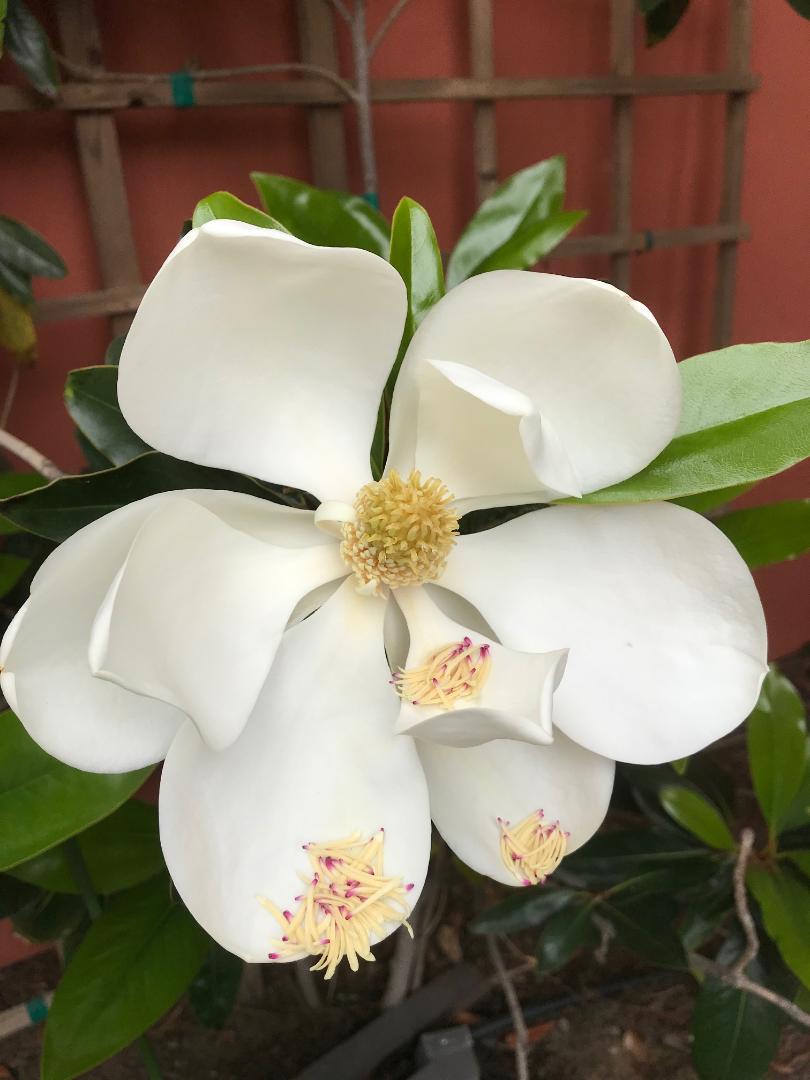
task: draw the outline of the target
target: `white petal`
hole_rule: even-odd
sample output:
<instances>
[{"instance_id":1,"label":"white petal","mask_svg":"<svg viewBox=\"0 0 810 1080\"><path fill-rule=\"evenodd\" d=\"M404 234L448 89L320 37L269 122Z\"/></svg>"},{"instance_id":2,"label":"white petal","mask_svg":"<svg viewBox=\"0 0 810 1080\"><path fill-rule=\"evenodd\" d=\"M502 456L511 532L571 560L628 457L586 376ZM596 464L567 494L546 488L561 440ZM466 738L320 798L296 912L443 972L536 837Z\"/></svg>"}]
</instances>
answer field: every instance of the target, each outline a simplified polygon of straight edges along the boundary
<instances>
[{"instance_id":1,"label":"white petal","mask_svg":"<svg viewBox=\"0 0 810 1080\"><path fill-rule=\"evenodd\" d=\"M406 472L413 467L440 477L458 498L475 498L475 506L535 501L575 487L586 493L637 473L665 447L676 431L680 410L680 385L672 350L648 309L603 282L507 270L481 274L452 289L429 313L414 336L401 369L392 408L390 466ZM445 386L438 385L436 369L445 374ZM472 369L480 374L477 381L468 373Z\"/></svg>"},{"instance_id":2,"label":"white petal","mask_svg":"<svg viewBox=\"0 0 810 1080\"><path fill-rule=\"evenodd\" d=\"M415 884L409 898L415 903L424 882L430 846L430 828L426 786L412 740L392 735L396 706L383 649L384 601L358 596L349 581L315 615L286 633L259 703L240 739L224 752L212 753L190 723L181 731L168 756L162 776L160 807L162 845L175 885L193 915L222 946L252 962L266 960L271 941L282 932L256 898L263 895L281 909L297 910L293 898L303 890L297 872L307 873L308 861L301 844L339 840L358 831L369 837L382 826L385 830L384 873Z\"/></svg>"},{"instance_id":3,"label":"white petal","mask_svg":"<svg viewBox=\"0 0 810 1080\"><path fill-rule=\"evenodd\" d=\"M357 249L315 247L268 229L222 220L195 229L181 241L149 287L134 320L121 358L118 394L127 422L151 445L183 459L239 471L307 490L323 498L352 501L357 489L370 479L369 454L381 393L399 346L406 308L406 290L398 273L380 257Z\"/></svg>"},{"instance_id":4,"label":"white petal","mask_svg":"<svg viewBox=\"0 0 810 1080\"><path fill-rule=\"evenodd\" d=\"M75 767L94 772L124 772L160 761L185 718L172 706L137 695L91 675L88 660L88 647L92 622L141 525L156 509L175 500L179 493L169 492L132 503L101 518L77 532L50 555L33 580L30 600L3 639L3 689L14 697L14 709L31 736L51 755ZM250 496L221 491L183 491L181 496L208 507L233 526L279 544L327 541L312 525L312 513L279 507Z\"/></svg>"},{"instance_id":5,"label":"white petal","mask_svg":"<svg viewBox=\"0 0 810 1080\"><path fill-rule=\"evenodd\" d=\"M551 746L528 746L509 741L497 741L464 750L421 741L417 743L428 782L432 817L441 835L461 860L478 872L510 885L520 885L519 879L502 863L498 817L517 823L541 808L547 822L559 821L561 828L569 833L568 852L584 844L598 829L609 806L614 774L614 762L587 751L558 732Z\"/></svg>"},{"instance_id":6,"label":"white petal","mask_svg":"<svg viewBox=\"0 0 810 1080\"><path fill-rule=\"evenodd\" d=\"M442 648L471 639L476 647L487 646L490 653L488 677L475 696L462 699L455 708L449 709L402 700L396 731L418 738L456 747L474 746L497 739L512 739L540 745L552 742L552 697L564 670L566 654L564 650L537 654L508 650L492 639L452 620L437 607L423 587L396 589L396 599L406 618L410 642L405 668L419 668Z\"/></svg>"},{"instance_id":7,"label":"white petal","mask_svg":"<svg viewBox=\"0 0 810 1080\"><path fill-rule=\"evenodd\" d=\"M766 631L761 604L748 568L725 536L701 516L669 503L608 507L556 507L531 513L491 530L458 538L441 584L462 594L479 609L503 643L513 648L537 650L570 649L565 676L554 698L554 724L572 738L600 755L646 764L676 759L699 750L741 723L755 703L766 668Z\"/></svg>"},{"instance_id":8,"label":"white petal","mask_svg":"<svg viewBox=\"0 0 810 1080\"><path fill-rule=\"evenodd\" d=\"M156 510L140 529L100 608L90 636L89 659L92 673L133 691L174 705L192 719L211 748L222 750L237 738L254 707L289 618L298 601L314 589L347 574L336 544L289 548L268 544L226 524L214 513L189 500L176 499Z\"/></svg>"}]
</instances>

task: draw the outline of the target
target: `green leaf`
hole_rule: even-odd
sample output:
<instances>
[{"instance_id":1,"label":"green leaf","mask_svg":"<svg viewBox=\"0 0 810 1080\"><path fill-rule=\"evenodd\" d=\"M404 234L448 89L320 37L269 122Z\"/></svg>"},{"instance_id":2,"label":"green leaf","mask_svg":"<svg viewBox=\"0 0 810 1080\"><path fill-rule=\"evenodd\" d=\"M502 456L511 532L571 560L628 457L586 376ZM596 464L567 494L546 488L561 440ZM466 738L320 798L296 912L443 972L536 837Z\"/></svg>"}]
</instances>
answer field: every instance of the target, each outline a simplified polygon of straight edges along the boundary
<instances>
[{"instance_id":1,"label":"green leaf","mask_svg":"<svg viewBox=\"0 0 810 1080\"><path fill-rule=\"evenodd\" d=\"M703 1080L764 1080L777 1049L782 1024L779 1009L755 995L735 989L709 975L701 985L697 996L693 1020L693 1061L699 1077Z\"/></svg>"},{"instance_id":2,"label":"green leaf","mask_svg":"<svg viewBox=\"0 0 810 1080\"><path fill-rule=\"evenodd\" d=\"M570 889L553 886L539 886L517 890L505 900L484 912L472 921L470 928L475 934L486 934L491 933L506 934L542 925L545 921L569 903L578 894Z\"/></svg>"},{"instance_id":3,"label":"green leaf","mask_svg":"<svg viewBox=\"0 0 810 1080\"><path fill-rule=\"evenodd\" d=\"M740 345L683 361L678 367L683 388L683 411L678 435L652 463L634 477L584 497L582 501L601 503L667 500L754 482L780 472L810 455L810 341L800 343Z\"/></svg>"},{"instance_id":4,"label":"green leaf","mask_svg":"<svg viewBox=\"0 0 810 1080\"><path fill-rule=\"evenodd\" d=\"M714 523L730 539L751 569L793 559L810 551L810 498L783 502L735 511L714 519Z\"/></svg>"},{"instance_id":5,"label":"green leaf","mask_svg":"<svg viewBox=\"0 0 810 1080\"><path fill-rule=\"evenodd\" d=\"M276 219L225 191L218 191L204 198L197 203L192 216L192 226L196 228L210 221L221 219L237 220L264 228L288 232L284 225Z\"/></svg>"},{"instance_id":6,"label":"green leaf","mask_svg":"<svg viewBox=\"0 0 810 1080\"><path fill-rule=\"evenodd\" d=\"M508 241L481 264L475 273L483 273L495 270L508 269L529 269L542 259L548 256L587 215L586 211L569 211L559 210L544 220L520 228Z\"/></svg>"},{"instance_id":7,"label":"green leaf","mask_svg":"<svg viewBox=\"0 0 810 1080\"><path fill-rule=\"evenodd\" d=\"M793 9L802 17L806 19L810 19L810 0L788 0L788 2Z\"/></svg>"},{"instance_id":8,"label":"green leaf","mask_svg":"<svg viewBox=\"0 0 810 1080\"><path fill-rule=\"evenodd\" d=\"M57 66L45 31L22 0L8 0L5 28L5 48L28 79L38 91L50 98L57 98L59 91L59 78Z\"/></svg>"},{"instance_id":9,"label":"green leaf","mask_svg":"<svg viewBox=\"0 0 810 1080\"><path fill-rule=\"evenodd\" d=\"M14 914L40 896L40 890L7 874L0 874L0 918L6 918Z\"/></svg>"},{"instance_id":10,"label":"green leaf","mask_svg":"<svg viewBox=\"0 0 810 1080\"><path fill-rule=\"evenodd\" d=\"M126 339L127 334L121 334L111 340L105 352L104 364L115 366L119 364L121 355Z\"/></svg>"},{"instance_id":11,"label":"green leaf","mask_svg":"<svg viewBox=\"0 0 810 1080\"><path fill-rule=\"evenodd\" d=\"M129 426L122 415L118 402L117 392L118 366L106 365L75 370L68 374L64 394L66 409L76 425L97 450L115 465L121 465L147 452L151 449Z\"/></svg>"},{"instance_id":12,"label":"green leaf","mask_svg":"<svg viewBox=\"0 0 810 1080\"><path fill-rule=\"evenodd\" d=\"M754 484L743 484L725 488L696 494L673 500L676 503L694 511L703 514L729 503L753 488Z\"/></svg>"},{"instance_id":13,"label":"green leaf","mask_svg":"<svg viewBox=\"0 0 810 1080\"><path fill-rule=\"evenodd\" d=\"M641 1L640 5L645 14L646 46L651 47L659 43L669 36L678 24L688 8L689 0L657 0L653 3Z\"/></svg>"},{"instance_id":14,"label":"green leaf","mask_svg":"<svg viewBox=\"0 0 810 1080\"><path fill-rule=\"evenodd\" d=\"M220 1028L225 1025L233 1009L244 969L244 962L238 957L212 942L202 967L192 982L189 989L189 1001L197 1017L205 1027Z\"/></svg>"},{"instance_id":15,"label":"green leaf","mask_svg":"<svg viewBox=\"0 0 810 1080\"><path fill-rule=\"evenodd\" d=\"M781 823L781 832L797 829L810 825L810 766L805 771L801 784L797 793L791 804L784 813ZM810 761L810 740L809 738L804 750L805 759Z\"/></svg>"},{"instance_id":16,"label":"green leaf","mask_svg":"<svg viewBox=\"0 0 810 1080\"><path fill-rule=\"evenodd\" d=\"M65 264L57 252L39 233L20 222L0 214L0 260L26 274L51 278L63 278L67 272Z\"/></svg>"},{"instance_id":17,"label":"green leaf","mask_svg":"<svg viewBox=\"0 0 810 1080\"><path fill-rule=\"evenodd\" d=\"M4 597L14 587L31 564L32 560L14 555L0 554L0 597Z\"/></svg>"},{"instance_id":18,"label":"green leaf","mask_svg":"<svg viewBox=\"0 0 810 1080\"><path fill-rule=\"evenodd\" d=\"M661 867L682 866L694 860L705 860L705 849L691 844L687 839L652 830L610 832L598 834L580 849L565 858L554 877L583 887L601 889L626 880L630 877Z\"/></svg>"},{"instance_id":19,"label":"green leaf","mask_svg":"<svg viewBox=\"0 0 810 1080\"><path fill-rule=\"evenodd\" d=\"M804 706L801 698L791 682L771 666L762 687L758 703L747 722L747 740L749 763L756 796L772 834L778 832L787 811L798 793L807 767L807 737Z\"/></svg>"},{"instance_id":20,"label":"green leaf","mask_svg":"<svg viewBox=\"0 0 810 1080\"><path fill-rule=\"evenodd\" d=\"M110 814L139 788L152 770L148 768L128 773L110 776L83 772L61 763L48 755L31 738L11 711L0 714L0 869L8 869L60 843Z\"/></svg>"},{"instance_id":21,"label":"green leaf","mask_svg":"<svg viewBox=\"0 0 810 1080\"><path fill-rule=\"evenodd\" d=\"M650 962L671 967L686 967L686 957L682 941L674 925L678 906L667 896L631 892L627 895L620 894L597 903L598 914L610 923L620 944Z\"/></svg>"},{"instance_id":22,"label":"green leaf","mask_svg":"<svg viewBox=\"0 0 810 1080\"><path fill-rule=\"evenodd\" d=\"M42 1080L70 1080L107 1059L132 1042L173 1006L197 973L210 941L184 908L173 899L169 879L161 877L114 897L91 928L71 959L55 993L45 1029L42 1062Z\"/></svg>"},{"instance_id":23,"label":"green leaf","mask_svg":"<svg viewBox=\"0 0 810 1080\"><path fill-rule=\"evenodd\" d=\"M581 898L567 905L557 912L546 922L537 946L538 974L546 974L556 971L565 965L579 949L594 947L600 940L599 933L591 920L592 906L588 898Z\"/></svg>"},{"instance_id":24,"label":"green leaf","mask_svg":"<svg viewBox=\"0 0 810 1080\"><path fill-rule=\"evenodd\" d=\"M15 267L7 264L0 259L0 288L26 306L30 306L34 300L32 288L31 276Z\"/></svg>"},{"instance_id":25,"label":"green leaf","mask_svg":"<svg viewBox=\"0 0 810 1080\"><path fill-rule=\"evenodd\" d=\"M0 58L3 54L3 50L5 31L5 23L7 12L7 0L0 0Z\"/></svg>"},{"instance_id":26,"label":"green leaf","mask_svg":"<svg viewBox=\"0 0 810 1080\"><path fill-rule=\"evenodd\" d=\"M750 865L747 872L747 884L760 906L766 930L777 946L784 962L806 987L810 987L810 885L796 876L787 868L771 871L757 865Z\"/></svg>"},{"instance_id":27,"label":"green leaf","mask_svg":"<svg viewBox=\"0 0 810 1080\"><path fill-rule=\"evenodd\" d=\"M25 530L59 543L87 524L121 506L160 492L194 488L229 490L268 499L270 492L268 488L239 474L190 464L153 451L142 455L119 467L79 476L61 478L36 491L0 501L0 513Z\"/></svg>"},{"instance_id":28,"label":"green leaf","mask_svg":"<svg viewBox=\"0 0 810 1080\"><path fill-rule=\"evenodd\" d=\"M793 850L785 852L786 857L795 865L797 866L806 877L810 878L810 849L806 850Z\"/></svg>"},{"instance_id":29,"label":"green leaf","mask_svg":"<svg viewBox=\"0 0 810 1080\"><path fill-rule=\"evenodd\" d=\"M550 226L544 235L546 223L560 213L565 192L566 174L565 158L556 156L519 171L506 180L481 206L467 225L449 259L447 269L448 289L485 269L507 266L529 267L554 246L555 227L560 236L556 243L573 227L582 215L573 211L576 219ZM544 249L547 241L551 245L536 256L533 251Z\"/></svg>"},{"instance_id":30,"label":"green leaf","mask_svg":"<svg viewBox=\"0 0 810 1080\"><path fill-rule=\"evenodd\" d=\"M11 918L14 932L32 943L42 943L56 941L76 931L86 918L86 911L84 903L79 897L60 894L42 893L16 912Z\"/></svg>"},{"instance_id":31,"label":"green leaf","mask_svg":"<svg viewBox=\"0 0 810 1080\"><path fill-rule=\"evenodd\" d=\"M254 172L250 175L265 210L284 225L292 234L310 243L326 246L363 248L387 258L389 249L390 229L384 217L364 199L347 193L320 189L291 178L273 174Z\"/></svg>"},{"instance_id":32,"label":"green leaf","mask_svg":"<svg viewBox=\"0 0 810 1080\"><path fill-rule=\"evenodd\" d=\"M29 473L0 472L0 501L18 494L44 486L48 482L41 474ZM0 516L0 535L10 535L20 532L19 527L4 517Z\"/></svg>"},{"instance_id":33,"label":"green leaf","mask_svg":"<svg viewBox=\"0 0 810 1080\"><path fill-rule=\"evenodd\" d=\"M165 866L160 845L157 808L137 800L129 800L108 817L78 835L76 839L94 890L100 894L108 894L132 887L158 874ZM81 889L76 883L71 864L62 847L55 847L28 861L19 864L10 872L15 878L54 892L80 893Z\"/></svg>"},{"instance_id":34,"label":"green leaf","mask_svg":"<svg viewBox=\"0 0 810 1080\"><path fill-rule=\"evenodd\" d=\"M412 199L402 198L393 216L389 259L404 280L407 289L408 307L403 334L396 359L385 386L372 446L372 468L375 478L381 476L384 464L387 440L387 421L396 381L408 344L425 315L444 293L444 280L441 254L430 219L426 211Z\"/></svg>"},{"instance_id":35,"label":"green leaf","mask_svg":"<svg viewBox=\"0 0 810 1080\"><path fill-rule=\"evenodd\" d=\"M733 837L726 823L717 808L706 798L698 792L679 785L666 785L660 791L661 803L669 815L680 825L708 845L719 850L733 850L736 845Z\"/></svg>"}]
</instances>

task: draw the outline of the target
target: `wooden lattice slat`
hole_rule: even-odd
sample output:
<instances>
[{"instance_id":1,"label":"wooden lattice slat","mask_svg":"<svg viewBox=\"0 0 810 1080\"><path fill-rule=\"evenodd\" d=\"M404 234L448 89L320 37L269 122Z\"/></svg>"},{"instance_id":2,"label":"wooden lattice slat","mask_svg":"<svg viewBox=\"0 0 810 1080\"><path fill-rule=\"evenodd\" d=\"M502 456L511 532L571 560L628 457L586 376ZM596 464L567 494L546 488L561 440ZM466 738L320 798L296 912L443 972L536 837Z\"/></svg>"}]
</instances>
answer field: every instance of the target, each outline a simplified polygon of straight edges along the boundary
<instances>
[{"instance_id":1,"label":"wooden lattice slat","mask_svg":"<svg viewBox=\"0 0 810 1080\"><path fill-rule=\"evenodd\" d=\"M612 226L619 235L629 234L632 227L633 102L631 97L616 97L613 101L612 208ZM632 75L634 59L635 0L611 0L611 65L613 75L625 77ZM631 254L624 250L613 255L611 261L611 274L614 285L625 291L630 290Z\"/></svg>"},{"instance_id":2,"label":"wooden lattice slat","mask_svg":"<svg viewBox=\"0 0 810 1080\"><path fill-rule=\"evenodd\" d=\"M498 181L498 158L495 107L494 100L482 99L475 102L474 123L474 148L477 188L477 200L480 204L494 191ZM474 78L489 79L494 75L493 48L493 17L492 0L469 0L470 47L471 69Z\"/></svg>"},{"instance_id":3,"label":"wooden lattice slat","mask_svg":"<svg viewBox=\"0 0 810 1080\"><path fill-rule=\"evenodd\" d=\"M308 134L313 181L316 186L344 190L349 187L345 132L342 105L315 105L307 110ZM333 10L328 0L299 0L296 5L300 42L301 61L337 72L338 63ZM323 83L323 89L329 89L329 83Z\"/></svg>"}]
</instances>

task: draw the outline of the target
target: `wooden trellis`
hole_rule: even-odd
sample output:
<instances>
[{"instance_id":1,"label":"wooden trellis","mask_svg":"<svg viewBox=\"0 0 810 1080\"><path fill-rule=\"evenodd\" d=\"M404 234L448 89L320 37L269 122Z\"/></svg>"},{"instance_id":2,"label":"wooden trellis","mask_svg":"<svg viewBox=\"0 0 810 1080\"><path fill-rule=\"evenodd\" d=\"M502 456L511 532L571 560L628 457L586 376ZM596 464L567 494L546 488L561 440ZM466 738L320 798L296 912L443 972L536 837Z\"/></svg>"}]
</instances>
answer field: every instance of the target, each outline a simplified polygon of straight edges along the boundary
<instances>
[{"instance_id":1,"label":"wooden trellis","mask_svg":"<svg viewBox=\"0 0 810 1080\"><path fill-rule=\"evenodd\" d=\"M607 234L571 237L555 250L554 257L593 254L610 255L612 280L620 287L627 288L632 254L647 249L712 244L719 246L714 335L717 346L728 343L731 334L737 245L749 232L739 218L747 100L759 81L749 72L752 0L729 0L729 45L726 71L693 75L642 75L634 73L634 0L611 0L610 76L512 78L495 76L493 66L493 0L468 0L470 77L372 80L371 95L373 102L473 101L476 178L479 201L489 195L498 180L498 161L495 101L510 99L611 98L613 102L612 231ZM175 99L171 80L145 76L129 79L71 79L65 83L60 100L52 104L27 88L0 86L0 111L20 112L49 107L73 113L80 161L103 284L98 292L40 302L35 309L39 321L107 315L117 332L126 326L143 293L129 215L114 113L131 108L174 107ZM725 94L727 106L721 209L718 222L677 229L632 230L633 101L636 97L689 94ZM347 188L347 158L343 112L347 103L339 88L325 79L308 76L289 80L206 82L195 83L195 104L200 107L252 105L300 105L306 108L313 179L320 186ZM60 0L55 9L62 50L67 59L98 69L103 63L101 44L92 0ZM301 61L337 72L334 13L328 0L296 0Z\"/></svg>"}]
</instances>

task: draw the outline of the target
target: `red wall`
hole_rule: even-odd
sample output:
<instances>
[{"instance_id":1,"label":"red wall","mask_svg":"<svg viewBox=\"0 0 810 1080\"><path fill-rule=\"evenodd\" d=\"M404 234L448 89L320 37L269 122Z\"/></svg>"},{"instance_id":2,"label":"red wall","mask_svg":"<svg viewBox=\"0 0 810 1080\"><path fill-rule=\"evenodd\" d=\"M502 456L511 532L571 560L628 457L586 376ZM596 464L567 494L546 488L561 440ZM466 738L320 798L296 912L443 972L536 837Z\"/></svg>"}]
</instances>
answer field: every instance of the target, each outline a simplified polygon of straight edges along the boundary
<instances>
[{"instance_id":1,"label":"red wall","mask_svg":"<svg viewBox=\"0 0 810 1080\"><path fill-rule=\"evenodd\" d=\"M751 102L744 189L744 215L753 237L741 250L734 336L737 341L810 338L807 294L810 217L808 92L810 88L810 27L782 0L755 0L754 63L764 83ZM156 271L199 196L223 187L251 200L250 168L309 178L304 115L299 109L257 108L129 111L119 117L125 172L142 272L147 279ZM167 71L186 65L217 67L295 59L297 46L292 0L243 0L226 15L212 0L146 0L135 6L98 0L107 65L116 70ZM36 226L60 249L71 270L66 281L39 285L40 297L74 294L100 286L68 115L44 113L0 116L0 210ZM724 105L719 97L640 99L636 108L634 223L638 228L667 228L715 221L719 202ZM430 208L442 246L449 247L474 209L471 104L380 105L375 113L383 209L390 212L402 194L409 194ZM569 161L569 204L590 210L589 231L608 231L610 199L610 105L604 101L499 102L497 112L502 175L560 151ZM506 75L605 73L608 65L608 4L603 0L497 0L496 73ZM81 461L60 403L64 376L70 368L100 362L109 335L103 319L42 326L40 365L25 376L9 426L68 469ZM709 248L652 252L634 260L633 292L651 307L667 331L680 358L709 348L715 251ZM467 68L465 0L412 0L375 58L374 73L380 77L466 74ZM646 52L639 26L638 67L644 72L677 73L719 70L725 53L726 0L696 0L669 42ZM809 638L810 598L806 560L760 573L776 656ZM810 469L803 467L759 487L748 502L807 495ZM552 260L553 270L605 276L605 259ZM391 0L370 0L373 29ZM348 117L351 159L357 163L352 118ZM2 61L2 79L14 78L8 61Z\"/></svg>"}]
</instances>

